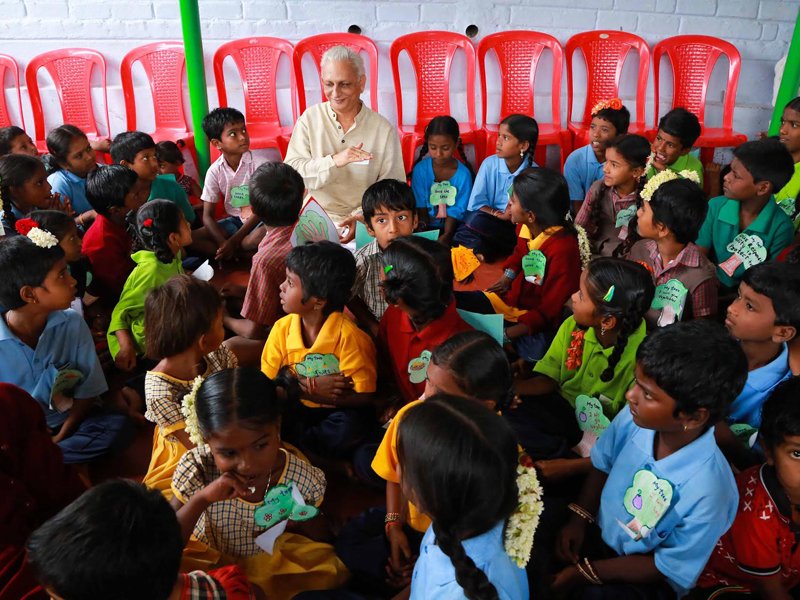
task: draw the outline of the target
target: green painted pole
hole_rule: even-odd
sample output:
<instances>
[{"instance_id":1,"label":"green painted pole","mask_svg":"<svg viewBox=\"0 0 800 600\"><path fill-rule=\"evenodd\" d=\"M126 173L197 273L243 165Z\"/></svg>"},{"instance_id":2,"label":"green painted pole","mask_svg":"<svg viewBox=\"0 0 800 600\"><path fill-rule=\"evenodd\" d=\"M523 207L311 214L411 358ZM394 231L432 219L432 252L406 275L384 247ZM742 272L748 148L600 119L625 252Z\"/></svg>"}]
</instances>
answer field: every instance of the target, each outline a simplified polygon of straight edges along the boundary
<instances>
[{"instance_id":1,"label":"green painted pole","mask_svg":"<svg viewBox=\"0 0 800 600\"><path fill-rule=\"evenodd\" d=\"M210 157L209 142L201 126L202 120L208 112L208 103L199 12L198 0L180 0L180 10L186 60L186 67L190 99L191 115L194 132L194 139L196 150L198 172L201 183L210 164Z\"/></svg>"},{"instance_id":2,"label":"green painted pole","mask_svg":"<svg viewBox=\"0 0 800 600\"><path fill-rule=\"evenodd\" d=\"M800 9L798 9L798 14L781 82L777 96L772 118L768 132L770 136L778 135L780 127L780 121L784 108L789 101L796 97L798 88L800 84Z\"/></svg>"}]
</instances>

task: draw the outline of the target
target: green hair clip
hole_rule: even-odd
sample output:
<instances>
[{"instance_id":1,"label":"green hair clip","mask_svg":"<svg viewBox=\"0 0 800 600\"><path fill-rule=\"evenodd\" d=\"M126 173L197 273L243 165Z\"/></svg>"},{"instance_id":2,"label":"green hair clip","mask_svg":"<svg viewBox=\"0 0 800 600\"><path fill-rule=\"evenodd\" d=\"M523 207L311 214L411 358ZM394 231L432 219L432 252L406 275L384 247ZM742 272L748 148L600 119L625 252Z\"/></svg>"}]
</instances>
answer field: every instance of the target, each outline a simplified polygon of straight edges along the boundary
<instances>
[{"instance_id":1,"label":"green hair clip","mask_svg":"<svg viewBox=\"0 0 800 600\"><path fill-rule=\"evenodd\" d=\"M611 285L606 293L603 297L603 301L607 303L612 301L615 291L615 286Z\"/></svg>"},{"instance_id":2,"label":"green hair clip","mask_svg":"<svg viewBox=\"0 0 800 600\"><path fill-rule=\"evenodd\" d=\"M392 272L393 266L394 265L386 265L383 270L385 275L388 275L391 270Z\"/></svg>"}]
</instances>

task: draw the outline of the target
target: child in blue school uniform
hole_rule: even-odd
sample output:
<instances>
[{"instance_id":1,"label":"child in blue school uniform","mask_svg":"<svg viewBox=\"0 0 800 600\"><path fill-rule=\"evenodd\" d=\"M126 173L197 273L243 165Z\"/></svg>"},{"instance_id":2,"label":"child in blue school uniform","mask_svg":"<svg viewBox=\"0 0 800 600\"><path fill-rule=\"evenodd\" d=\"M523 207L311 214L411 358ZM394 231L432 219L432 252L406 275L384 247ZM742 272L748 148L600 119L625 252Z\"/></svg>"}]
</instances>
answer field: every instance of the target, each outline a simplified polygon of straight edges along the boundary
<instances>
[{"instance_id":1,"label":"child in blue school uniform","mask_svg":"<svg viewBox=\"0 0 800 600\"><path fill-rule=\"evenodd\" d=\"M475 400L442 394L437 394L408 410L399 425L397 443L401 487L406 498L411 498L432 521L422 540L419 555L413 570L410 591L411 600L434 598L445 600L468 598L498 598L504 600L528 600L529 592L525 570L508 554L516 551L503 542L508 529L513 535L517 530L509 521L527 491L524 477L517 478L518 453L516 441L512 431L499 415ZM521 550L523 555L531 550L529 546Z\"/></svg>"},{"instance_id":2,"label":"child in blue school uniform","mask_svg":"<svg viewBox=\"0 0 800 600\"><path fill-rule=\"evenodd\" d=\"M774 194L788 183L794 171L794 165L791 155L784 145L774 138L743 143L734 150L730 172L724 177L723 196L710 199L706 218L695 243L717 267L716 272L721 284L720 297L732 296L745 270L754 265L775 258L791 243L794 233L792 222L775 201Z\"/></svg>"},{"instance_id":3,"label":"child in blue school uniform","mask_svg":"<svg viewBox=\"0 0 800 600\"><path fill-rule=\"evenodd\" d=\"M569 187L570 200L573 204L573 213L577 214L592 184L603 177L603 166L605 162L605 150L608 143L616 137L627 133L630 122L630 113L618 97L610 100L598 103L592 110L589 131L589 143L573 151L565 161L563 173Z\"/></svg>"},{"instance_id":4,"label":"child in blue school uniform","mask_svg":"<svg viewBox=\"0 0 800 600\"><path fill-rule=\"evenodd\" d=\"M473 171L466 158L457 122L452 116L437 116L432 119L425 130L425 142L411 173L411 186L416 202L419 220L426 228L441 230L439 241L449 247L457 228L463 222L472 189ZM455 158L458 151L459 158Z\"/></svg>"},{"instance_id":5,"label":"child in blue school uniform","mask_svg":"<svg viewBox=\"0 0 800 600\"><path fill-rule=\"evenodd\" d=\"M53 192L69 199L72 207L76 214L76 223L83 231L90 226L96 215L86 196L86 178L89 173L97 168L96 154L84 132L74 125L64 124L54 129L48 133L46 142L48 150L58 169L47 176Z\"/></svg>"},{"instance_id":6,"label":"child in blue school uniform","mask_svg":"<svg viewBox=\"0 0 800 600\"><path fill-rule=\"evenodd\" d=\"M108 389L88 326L77 312L68 309L75 296L76 281L70 274L64 253L55 235L41 228L32 219L21 219L17 224L21 235L0 241L0 304L4 310L0 324L0 381L17 385L33 396L42 407L54 441L62 448L65 463L83 463L99 457L126 443L129 424L127 417L120 414L106 414L99 409L100 398Z\"/></svg>"},{"instance_id":7,"label":"child in blue school uniform","mask_svg":"<svg viewBox=\"0 0 800 600\"><path fill-rule=\"evenodd\" d=\"M714 441L714 425L723 415L744 384L746 368L745 354L721 326L709 321L684 322L656 330L638 347L635 385L625 394L629 405L621 411L592 450L592 468L576 503L570 504L571 516L559 535L556 552L567 565L555 577L552 588L555 593L570 598L614 599L639 597L664 599L682 597L693 587L720 536L731 526L737 510L738 494L732 471Z\"/></svg>"},{"instance_id":8,"label":"child in blue school uniform","mask_svg":"<svg viewBox=\"0 0 800 600\"><path fill-rule=\"evenodd\" d=\"M762 405L773 389L781 382L791 377L788 344L795 338L800 327L800 268L793 264L770 262L757 265L745 271L736 298L728 309L725 324L732 336L738 340L748 360L747 383L732 404L725 423L719 424L716 431L718 444L731 462L741 469L760 461L760 448L753 450L756 430L760 427Z\"/></svg>"},{"instance_id":9,"label":"child in blue school uniform","mask_svg":"<svg viewBox=\"0 0 800 600\"><path fill-rule=\"evenodd\" d=\"M480 167L474 183L467 208L467 214L464 222L457 230L453 239L455 245L461 245L470 248L487 262L493 262L512 253L516 243L516 230L507 209L513 179L526 168L538 166L533 159L538 139L538 125L534 119L525 115L512 114L501 121L496 146L496 154L485 159Z\"/></svg>"}]
</instances>

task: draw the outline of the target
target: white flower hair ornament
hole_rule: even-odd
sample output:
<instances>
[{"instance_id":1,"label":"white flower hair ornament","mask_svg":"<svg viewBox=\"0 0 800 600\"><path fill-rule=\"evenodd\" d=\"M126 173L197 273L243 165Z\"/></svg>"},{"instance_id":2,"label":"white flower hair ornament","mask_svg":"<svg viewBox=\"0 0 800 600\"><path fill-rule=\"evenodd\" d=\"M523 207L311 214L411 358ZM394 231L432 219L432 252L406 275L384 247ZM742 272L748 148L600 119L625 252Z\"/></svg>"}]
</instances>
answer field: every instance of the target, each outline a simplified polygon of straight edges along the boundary
<instances>
[{"instance_id":1,"label":"white flower hair ornament","mask_svg":"<svg viewBox=\"0 0 800 600\"><path fill-rule=\"evenodd\" d=\"M536 530L544 507L542 497L543 493L531 458L527 454L521 453L517 467L518 503L516 510L509 518L506 525L505 533L504 548L508 556L521 568L525 568L530 559Z\"/></svg>"},{"instance_id":2,"label":"white flower hair ornament","mask_svg":"<svg viewBox=\"0 0 800 600\"><path fill-rule=\"evenodd\" d=\"M31 218L26 218L17 221L15 228L20 234L25 236L38 247L46 249L54 247L59 243L57 237L50 232L40 227L40 224Z\"/></svg>"},{"instance_id":3,"label":"white flower hair ornament","mask_svg":"<svg viewBox=\"0 0 800 600\"><path fill-rule=\"evenodd\" d=\"M184 417L185 430L190 439L196 446L204 443L199 427L196 411L196 395L204 380L203 376L198 376L193 380L191 390L183 398L181 406L181 412Z\"/></svg>"},{"instance_id":4,"label":"white flower hair ornament","mask_svg":"<svg viewBox=\"0 0 800 600\"><path fill-rule=\"evenodd\" d=\"M668 168L651 177L645 185L640 194L642 199L649 202L657 189L665 182L681 178L687 179L699 185L700 181L697 172L690 170L684 170L676 173Z\"/></svg>"}]
</instances>

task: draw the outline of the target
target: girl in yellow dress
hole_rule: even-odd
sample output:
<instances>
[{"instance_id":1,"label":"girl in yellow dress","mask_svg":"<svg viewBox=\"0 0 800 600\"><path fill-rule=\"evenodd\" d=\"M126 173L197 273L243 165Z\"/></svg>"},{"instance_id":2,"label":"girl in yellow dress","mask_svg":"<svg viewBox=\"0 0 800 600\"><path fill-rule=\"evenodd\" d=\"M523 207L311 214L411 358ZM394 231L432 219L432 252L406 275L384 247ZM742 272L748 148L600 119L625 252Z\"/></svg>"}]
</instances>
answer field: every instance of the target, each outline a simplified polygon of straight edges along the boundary
<instances>
[{"instance_id":1,"label":"girl in yellow dress","mask_svg":"<svg viewBox=\"0 0 800 600\"><path fill-rule=\"evenodd\" d=\"M224 370L196 382L191 393L184 398L183 409L187 415L186 430L197 446L184 454L179 461L172 481L173 503L187 541L182 569L189 570L213 568L227 564L236 564L243 568L252 582L259 586L270 599L292 598L301 591L334 589L344 584L349 574L329 543L330 533L320 514L308 520L322 502L326 486L323 472L283 447L280 438L281 415L278 385L256 369L237 368ZM279 489L292 489L297 496L290 511L292 518L271 545L262 540L265 532L275 533L270 524L284 521L283 514L270 509Z\"/></svg>"},{"instance_id":2,"label":"girl in yellow dress","mask_svg":"<svg viewBox=\"0 0 800 600\"><path fill-rule=\"evenodd\" d=\"M161 491L168 500L172 498L171 484L173 474L181 456L196 445L187 436L181 405L183 397L191 391L193 380L198 376L206 377L220 370L237 366L237 359L222 342L224 335L221 297L215 288L208 283L185 274L173 278L151 292L145 301L145 327L148 333L146 340L148 357L161 361L145 376L146 418L156 424L150 464L143 483L149 487Z\"/></svg>"}]
</instances>

